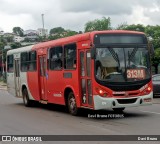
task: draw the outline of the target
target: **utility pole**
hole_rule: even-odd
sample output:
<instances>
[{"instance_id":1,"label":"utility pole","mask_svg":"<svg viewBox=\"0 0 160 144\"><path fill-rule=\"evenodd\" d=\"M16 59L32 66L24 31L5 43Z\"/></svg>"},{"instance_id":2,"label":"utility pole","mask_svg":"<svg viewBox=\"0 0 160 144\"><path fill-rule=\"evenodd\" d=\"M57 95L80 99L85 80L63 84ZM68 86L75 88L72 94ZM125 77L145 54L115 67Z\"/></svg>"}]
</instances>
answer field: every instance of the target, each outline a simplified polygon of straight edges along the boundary
<instances>
[{"instance_id":1,"label":"utility pole","mask_svg":"<svg viewBox=\"0 0 160 144\"><path fill-rule=\"evenodd\" d=\"M42 18L42 22L43 28L44 30L44 14L41 14Z\"/></svg>"},{"instance_id":2,"label":"utility pole","mask_svg":"<svg viewBox=\"0 0 160 144\"><path fill-rule=\"evenodd\" d=\"M44 14L42 14L42 25L43 27L42 32L42 36L45 36L44 23Z\"/></svg>"}]
</instances>

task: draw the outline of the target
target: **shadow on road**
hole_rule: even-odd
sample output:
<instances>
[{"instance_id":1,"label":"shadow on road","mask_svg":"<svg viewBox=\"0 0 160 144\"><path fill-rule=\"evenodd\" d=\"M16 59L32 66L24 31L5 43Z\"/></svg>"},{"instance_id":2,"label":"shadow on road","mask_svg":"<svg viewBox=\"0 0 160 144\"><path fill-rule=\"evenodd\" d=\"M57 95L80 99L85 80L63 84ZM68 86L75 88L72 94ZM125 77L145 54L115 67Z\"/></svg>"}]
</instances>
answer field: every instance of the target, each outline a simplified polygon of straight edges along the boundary
<instances>
[{"instance_id":1,"label":"shadow on road","mask_svg":"<svg viewBox=\"0 0 160 144\"><path fill-rule=\"evenodd\" d=\"M118 119L116 120L121 119L135 118L144 117L148 117L150 114L139 112L141 111L134 111L133 113L133 110L129 111L130 110L124 110L124 112L118 112L120 113L115 112L112 110L100 110L96 111L87 109L81 109L80 108L79 113L77 117L92 119L97 120L104 120L109 119L107 120L115 119L113 120ZM40 109L46 110L48 111L57 112L61 114L67 114L69 115L68 111L66 107L66 106L57 105L53 104L50 104L44 105L37 102L36 101L33 107L27 107L29 108L33 108L33 110L37 108ZM23 103L18 103L15 105L22 106L24 107Z\"/></svg>"}]
</instances>

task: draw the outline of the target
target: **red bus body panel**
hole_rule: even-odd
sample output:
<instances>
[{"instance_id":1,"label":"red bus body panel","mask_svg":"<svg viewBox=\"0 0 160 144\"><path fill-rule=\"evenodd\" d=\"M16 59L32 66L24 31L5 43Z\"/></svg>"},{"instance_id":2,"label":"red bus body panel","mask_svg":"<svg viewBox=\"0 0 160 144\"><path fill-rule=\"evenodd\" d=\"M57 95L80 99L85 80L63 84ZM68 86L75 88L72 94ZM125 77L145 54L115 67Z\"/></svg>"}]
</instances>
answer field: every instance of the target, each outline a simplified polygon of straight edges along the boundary
<instances>
[{"instance_id":1,"label":"red bus body panel","mask_svg":"<svg viewBox=\"0 0 160 144\"><path fill-rule=\"evenodd\" d=\"M79 107L84 106L90 108L94 108L94 103L91 105L86 104L82 104L81 92L81 88L80 67L80 61L79 50L90 49L93 42L94 35L100 33L113 33L142 34L144 34L140 32L124 31L110 30L112 31L97 31L89 33L82 34L66 38L64 38L47 42L40 43L33 46L32 51L36 51L37 53L37 71L33 72L27 72L28 87L33 98L38 101L42 99L48 101L48 103L53 103L58 104L65 105L65 95L64 93L66 88L71 88L75 96L78 108ZM53 47L58 46L63 46L67 44L73 44L71 43L76 43L77 47L77 63L76 70L64 70L66 69L58 70L49 70L47 66L45 77L40 77L40 63L39 61L40 57L46 57L46 64L47 62L48 54L48 50ZM108 92L111 96L113 95L113 91L108 88L105 87L100 85L95 81L94 76L94 62L95 61L91 60L91 75L92 91L92 95L97 95L97 90L96 92L95 87L100 87ZM64 73L71 73L72 77L73 78L64 78ZM138 90L136 91L132 91L128 93L138 93L138 94L134 96L139 96L139 92ZM124 98L124 96L120 97L117 97L120 98ZM111 98L117 98L116 96L115 96ZM87 77L84 79L88 79ZM92 100L93 102L93 98L92 96Z\"/></svg>"}]
</instances>

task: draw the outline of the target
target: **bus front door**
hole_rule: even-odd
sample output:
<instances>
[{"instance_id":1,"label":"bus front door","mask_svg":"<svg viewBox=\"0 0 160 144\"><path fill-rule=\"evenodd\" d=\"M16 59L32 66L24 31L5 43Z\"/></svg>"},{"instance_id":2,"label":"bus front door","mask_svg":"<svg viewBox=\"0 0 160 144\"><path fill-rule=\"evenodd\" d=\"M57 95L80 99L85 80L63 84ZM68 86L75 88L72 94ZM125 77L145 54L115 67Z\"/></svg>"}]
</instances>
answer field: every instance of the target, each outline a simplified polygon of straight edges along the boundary
<instances>
[{"instance_id":1,"label":"bus front door","mask_svg":"<svg viewBox=\"0 0 160 144\"><path fill-rule=\"evenodd\" d=\"M20 60L18 59L14 59L14 72L15 84L16 96L19 97L20 97Z\"/></svg>"},{"instance_id":2,"label":"bus front door","mask_svg":"<svg viewBox=\"0 0 160 144\"><path fill-rule=\"evenodd\" d=\"M47 78L47 74L46 69L47 71L46 55L42 55L44 56L39 56L39 66L40 64L39 71L40 72L39 76L40 84L39 82L40 88L40 100L44 100L47 101L46 90L46 84Z\"/></svg>"},{"instance_id":3,"label":"bus front door","mask_svg":"<svg viewBox=\"0 0 160 144\"><path fill-rule=\"evenodd\" d=\"M89 49L85 49L87 50L81 50L79 51L80 61L80 78L81 84L80 88L81 94L81 104L82 106L91 107L93 106L92 99L92 88L91 73L91 54Z\"/></svg>"}]
</instances>

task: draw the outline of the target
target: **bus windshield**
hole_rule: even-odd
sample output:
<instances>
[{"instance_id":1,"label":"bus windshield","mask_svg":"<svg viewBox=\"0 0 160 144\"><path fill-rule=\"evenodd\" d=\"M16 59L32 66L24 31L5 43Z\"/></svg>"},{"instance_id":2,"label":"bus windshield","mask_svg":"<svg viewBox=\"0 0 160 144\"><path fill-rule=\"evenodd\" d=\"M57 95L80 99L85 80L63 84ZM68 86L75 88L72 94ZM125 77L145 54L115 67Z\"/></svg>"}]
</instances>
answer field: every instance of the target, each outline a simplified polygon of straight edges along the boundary
<instances>
[{"instance_id":1,"label":"bus windshield","mask_svg":"<svg viewBox=\"0 0 160 144\"><path fill-rule=\"evenodd\" d=\"M95 70L96 73L95 74L97 79L102 81L113 82L133 82L143 80L150 78L150 71L149 54L147 48L148 47L137 47L139 46L131 47L124 47L126 48L115 46L117 47L100 48L96 48Z\"/></svg>"}]
</instances>

